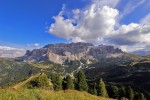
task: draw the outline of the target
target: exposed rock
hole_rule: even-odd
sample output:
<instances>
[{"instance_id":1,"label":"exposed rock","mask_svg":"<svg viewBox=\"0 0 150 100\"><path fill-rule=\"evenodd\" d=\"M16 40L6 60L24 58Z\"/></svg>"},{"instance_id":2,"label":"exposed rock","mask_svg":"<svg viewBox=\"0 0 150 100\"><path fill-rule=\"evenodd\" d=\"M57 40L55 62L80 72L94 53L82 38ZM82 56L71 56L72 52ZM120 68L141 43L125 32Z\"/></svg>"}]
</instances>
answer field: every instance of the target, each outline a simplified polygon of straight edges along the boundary
<instances>
[{"instance_id":1,"label":"exposed rock","mask_svg":"<svg viewBox=\"0 0 150 100\"><path fill-rule=\"evenodd\" d=\"M83 58L90 61L91 60L95 60L97 61L102 59L109 58L114 57L112 58L121 57L124 53L121 49L115 48L112 46L107 46L103 45L95 46L92 44L88 43L84 43L78 42L80 43L73 43L67 44L63 43L57 44L51 44L47 45L44 47L40 49L35 49L31 51L27 50L27 51L24 57L23 56L23 60L28 62L39 61L52 61L56 63L62 64L67 60L81 60Z\"/></svg>"}]
</instances>

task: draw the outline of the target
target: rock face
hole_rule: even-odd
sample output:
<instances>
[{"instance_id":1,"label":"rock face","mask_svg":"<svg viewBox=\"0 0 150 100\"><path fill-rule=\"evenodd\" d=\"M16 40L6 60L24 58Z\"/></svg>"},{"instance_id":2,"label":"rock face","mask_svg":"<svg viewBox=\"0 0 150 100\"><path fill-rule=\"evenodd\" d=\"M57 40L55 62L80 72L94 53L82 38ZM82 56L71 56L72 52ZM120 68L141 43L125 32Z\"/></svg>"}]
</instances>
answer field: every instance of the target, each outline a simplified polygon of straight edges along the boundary
<instances>
[{"instance_id":1,"label":"rock face","mask_svg":"<svg viewBox=\"0 0 150 100\"><path fill-rule=\"evenodd\" d=\"M92 44L88 43L84 43L78 42L80 43L76 43L64 44L66 43L52 44L46 45L46 46L40 49L35 49L31 51L28 50L23 58L23 60L27 62L42 61L50 61L61 64L67 60L78 60L85 59L90 61L95 60L97 61L102 59L109 58L114 57L112 58L119 57L120 57L125 53L121 50L117 48L112 47L114 46L107 46L103 45L95 46Z\"/></svg>"}]
</instances>

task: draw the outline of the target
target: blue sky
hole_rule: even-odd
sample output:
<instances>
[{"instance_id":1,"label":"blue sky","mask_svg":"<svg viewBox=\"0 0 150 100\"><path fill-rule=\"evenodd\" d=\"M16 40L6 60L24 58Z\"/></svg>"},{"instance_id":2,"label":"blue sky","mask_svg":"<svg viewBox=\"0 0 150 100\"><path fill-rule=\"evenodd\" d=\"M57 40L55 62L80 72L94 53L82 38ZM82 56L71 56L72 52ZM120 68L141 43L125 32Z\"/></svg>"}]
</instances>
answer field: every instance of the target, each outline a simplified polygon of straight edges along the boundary
<instances>
[{"instance_id":1,"label":"blue sky","mask_svg":"<svg viewBox=\"0 0 150 100\"><path fill-rule=\"evenodd\" d=\"M44 1L38 0L0 0L0 46L6 46L10 47L27 49L31 49L43 46L47 44L54 43L66 42L70 41L71 42L90 42L100 44L105 43L103 44L113 45L121 48L125 50L132 47L137 48L137 50L148 50L149 45L142 47L142 43L149 43L149 41L137 41L133 36L132 41L130 38L122 41L115 37L124 38L130 36L131 32L137 31L143 31L136 28L141 27L144 29L141 25L145 25L146 16L150 15L150 0L108 0L110 1L102 0L42 0ZM85 20L84 18L90 14L90 11L85 17L84 13L92 9L92 5L96 5L94 15L95 17L97 13L101 13L101 15L97 15L100 19L94 17L91 19ZM84 26L82 25L86 23L90 23L96 26L100 25L106 27L97 27L101 30L94 31L93 26L89 25L89 29L86 29L88 24ZM124 30L132 29L127 32L122 32L121 28L125 25L126 26ZM109 13L107 14L103 14L103 10ZM149 31L148 34L148 38L144 39L149 40ZM83 32L83 30L88 30L88 32ZM106 29L110 29L109 33ZM108 35L111 31L113 33ZM76 10L77 14L74 14ZM98 24L101 22L102 20L102 24ZM107 21L111 21L108 24ZM81 30L78 34L78 30ZM121 44L117 44L118 41ZM91 23L96 20L98 21ZM60 24L61 22L65 25ZM99 8L102 10L97 10ZM77 19L74 17L79 17ZM147 37L145 35L142 37ZM72 26L70 27L66 25ZM69 20L69 22L66 21Z\"/></svg>"},{"instance_id":2,"label":"blue sky","mask_svg":"<svg viewBox=\"0 0 150 100\"><path fill-rule=\"evenodd\" d=\"M41 0L1 0L0 3L0 45L9 45L15 44L20 46L21 45L26 46L26 44L30 44L39 43L42 45L44 45L50 43L65 42L65 39L58 38L53 35L46 33L47 29L54 20L53 21L52 17L58 14L61 9L63 4L66 4L69 9L73 9L77 7L84 7L81 5L85 5L87 2L76 0L76 2L67 2L70 0L45 0L41 2Z\"/></svg>"}]
</instances>

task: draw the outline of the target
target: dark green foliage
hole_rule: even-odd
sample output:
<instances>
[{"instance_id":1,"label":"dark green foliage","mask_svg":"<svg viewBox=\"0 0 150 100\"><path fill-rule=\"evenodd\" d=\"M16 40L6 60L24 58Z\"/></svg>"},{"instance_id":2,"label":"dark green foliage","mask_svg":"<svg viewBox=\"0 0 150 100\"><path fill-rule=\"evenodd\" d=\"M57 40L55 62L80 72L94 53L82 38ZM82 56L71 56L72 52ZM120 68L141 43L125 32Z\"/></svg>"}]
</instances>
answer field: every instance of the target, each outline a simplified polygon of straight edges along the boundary
<instances>
[{"instance_id":1,"label":"dark green foliage","mask_svg":"<svg viewBox=\"0 0 150 100\"><path fill-rule=\"evenodd\" d=\"M97 95L97 85L98 84L94 83L93 92L94 95Z\"/></svg>"},{"instance_id":2,"label":"dark green foliage","mask_svg":"<svg viewBox=\"0 0 150 100\"><path fill-rule=\"evenodd\" d=\"M77 70L80 65L80 61L77 60L73 61L67 61L63 64L68 67L65 68L66 72L70 73L76 70Z\"/></svg>"},{"instance_id":3,"label":"dark green foliage","mask_svg":"<svg viewBox=\"0 0 150 100\"><path fill-rule=\"evenodd\" d=\"M135 100L146 100L146 98L143 93L140 93L136 92L135 95Z\"/></svg>"},{"instance_id":4,"label":"dark green foliage","mask_svg":"<svg viewBox=\"0 0 150 100\"><path fill-rule=\"evenodd\" d=\"M29 72L29 76L31 76L33 73L31 69Z\"/></svg>"},{"instance_id":5,"label":"dark green foliage","mask_svg":"<svg viewBox=\"0 0 150 100\"><path fill-rule=\"evenodd\" d=\"M62 90L62 81L63 83L62 77L53 73L51 76L51 79L53 84L54 90L58 91L61 90Z\"/></svg>"},{"instance_id":6,"label":"dark green foliage","mask_svg":"<svg viewBox=\"0 0 150 100\"><path fill-rule=\"evenodd\" d=\"M74 89L74 83L71 77L68 75L65 79L66 84L66 88L64 89Z\"/></svg>"},{"instance_id":7,"label":"dark green foliage","mask_svg":"<svg viewBox=\"0 0 150 100\"><path fill-rule=\"evenodd\" d=\"M29 76L29 71L32 70L32 74L36 74L38 73L40 69L36 68L33 66L29 64L25 63L11 61L4 59L0 58L0 86L3 86L15 84L24 80L28 78Z\"/></svg>"},{"instance_id":8,"label":"dark green foliage","mask_svg":"<svg viewBox=\"0 0 150 100\"><path fill-rule=\"evenodd\" d=\"M56 83L56 79L57 75L54 73L52 73L51 78L52 83L55 84Z\"/></svg>"},{"instance_id":9,"label":"dark green foliage","mask_svg":"<svg viewBox=\"0 0 150 100\"><path fill-rule=\"evenodd\" d=\"M87 64L87 60L83 58L80 60L83 64Z\"/></svg>"},{"instance_id":10,"label":"dark green foliage","mask_svg":"<svg viewBox=\"0 0 150 100\"><path fill-rule=\"evenodd\" d=\"M90 87L89 88L89 93L94 94L92 95L97 95L97 84L95 83Z\"/></svg>"},{"instance_id":11,"label":"dark green foliage","mask_svg":"<svg viewBox=\"0 0 150 100\"><path fill-rule=\"evenodd\" d=\"M38 79L39 83L39 87L48 87L49 85L49 80L46 74L43 74L39 76Z\"/></svg>"},{"instance_id":12,"label":"dark green foliage","mask_svg":"<svg viewBox=\"0 0 150 100\"><path fill-rule=\"evenodd\" d=\"M56 84L55 89L56 91L61 90L62 90L62 77L61 76L57 76L56 79Z\"/></svg>"},{"instance_id":13,"label":"dark green foliage","mask_svg":"<svg viewBox=\"0 0 150 100\"><path fill-rule=\"evenodd\" d=\"M118 91L120 91L120 95L121 97L125 97L126 95L126 90L125 86L121 86L120 90Z\"/></svg>"},{"instance_id":14,"label":"dark green foliage","mask_svg":"<svg viewBox=\"0 0 150 100\"><path fill-rule=\"evenodd\" d=\"M129 85L128 90L128 96L129 100L134 100L134 97L135 95L133 90Z\"/></svg>"},{"instance_id":15,"label":"dark green foliage","mask_svg":"<svg viewBox=\"0 0 150 100\"><path fill-rule=\"evenodd\" d=\"M139 96L138 100L146 100L146 98L143 93L140 93Z\"/></svg>"},{"instance_id":16,"label":"dark green foliage","mask_svg":"<svg viewBox=\"0 0 150 100\"><path fill-rule=\"evenodd\" d=\"M37 78L31 81L30 82L27 86L27 88L31 89L35 88L39 88L40 86L39 87L39 82Z\"/></svg>"},{"instance_id":17,"label":"dark green foliage","mask_svg":"<svg viewBox=\"0 0 150 100\"><path fill-rule=\"evenodd\" d=\"M44 74L38 75L40 76L35 79L31 81L30 82L28 86L26 87L31 88L37 88L35 87L41 88L45 88L49 87L49 80L46 74L42 73Z\"/></svg>"},{"instance_id":18,"label":"dark green foliage","mask_svg":"<svg viewBox=\"0 0 150 100\"><path fill-rule=\"evenodd\" d=\"M81 70L77 73L76 78L76 85L78 86L76 86L79 91L88 91L88 87L85 75L83 71Z\"/></svg>"},{"instance_id":19,"label":"dark green foliage","mask_svg":"<svg viewBox=\"0 0 150 100\"><path fill-rule=\"evenodd\" d=\"M99 93L98 94L99 96L108 97L108 95L105 85L104 81L101 79L100 80L98 85Z\"/></svg>"},{"instance_id":20,"label":"dark green foliage","mask_svg":"<svg viewBox=\"0 0 150 100\"><path fill-rule=\"evenodd\" d=\"M119 97L119 88L116 86L112 86L113 95L113 99L114 98L118 99Z\"/></svg>"}]
</instances>

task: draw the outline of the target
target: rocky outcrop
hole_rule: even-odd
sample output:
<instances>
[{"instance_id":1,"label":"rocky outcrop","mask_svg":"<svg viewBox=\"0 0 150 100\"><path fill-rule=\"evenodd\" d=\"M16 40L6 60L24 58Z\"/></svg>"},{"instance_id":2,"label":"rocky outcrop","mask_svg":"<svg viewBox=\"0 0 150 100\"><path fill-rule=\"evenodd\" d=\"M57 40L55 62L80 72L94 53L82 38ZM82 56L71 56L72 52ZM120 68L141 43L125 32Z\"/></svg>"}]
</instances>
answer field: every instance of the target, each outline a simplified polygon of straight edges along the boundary
<instances>
[{"instance_id":1,"label":"rocky outcrop","mask_svg":"<svg viewBox=\"0 0 150 100\"><path fill-rule=\"evenodd\" d=\"M78 42L80 43L76 43L64 44L66 43L52 44L46 45L46 46L40 49L35 49L31 51L28 50L23 58L24 61L26 62L43 61L50 61L61 64L67 60L77 60L86 59L90 61L91 60L99 60L107 58L116 57L121 57L124 53L119 49L112 46L108 46L104 45L95 46L92 44L88 43L84 43Z\"/></svg>"}]
</instances>

